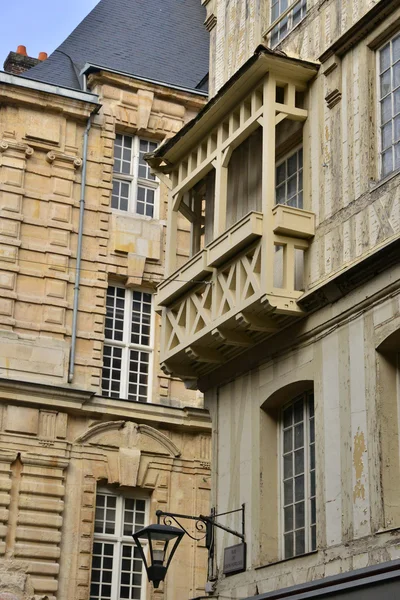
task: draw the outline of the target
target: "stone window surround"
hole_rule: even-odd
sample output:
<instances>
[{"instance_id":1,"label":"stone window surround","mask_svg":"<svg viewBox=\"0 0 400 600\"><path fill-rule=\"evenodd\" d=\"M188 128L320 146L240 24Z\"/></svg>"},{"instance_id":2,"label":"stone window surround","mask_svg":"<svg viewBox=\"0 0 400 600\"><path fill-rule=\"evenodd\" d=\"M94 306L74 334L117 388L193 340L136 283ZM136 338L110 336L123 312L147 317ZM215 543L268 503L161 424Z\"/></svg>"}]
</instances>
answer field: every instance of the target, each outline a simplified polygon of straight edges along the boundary
<instances>
[{"instance_id":1,"label":"stone window surround","mask_svg":"<svg viewBox=\"0 0 400 600\"><path fill-rule=\"evenodd\" d=\"M134 292L139 292L143 294L152 294L147 288L128 288L116 281L109 281L109 287L125 290L124 314L123 329L123 341L117 341L105 338L104 345L113 348L118 347L122 348L122 357L121 376L120 381L121 385L118 399L133 402L127 398L129 370L128 366L130 350L136 350L145 352L149 354L147 381L147 403L152 402L152 385L154 366L154 347L155 325L155 314L153 308L153 297L151 300L150 325L150 337L148 345L143 345L131 343L128 339L131 330L132 320L131 316L132 312L131 308ZM103 390L102 395L106 397ZM104 348L103 350L103 358L104 356Z\"/></svg>"},{"instance_id":2,"label":"stone window surround","mask_svg":"<svg viewBox=\"0 0 400 600\"><path fill-rule=\"evenodd\" d=\"M281 504L281 429L282 410L293 400L304 394L313 392L314 382L309 377L311 373L308 367L304 372L305 378L292 381L288 380L284 376L280 386L278 380L276 390L260 405L260 480L261 484L260 495L260 520L261 526L259 555L254 568L259 568L282 561L293 560L314 552L311 548L307 548L305 554L284 558L283 531L283 522ZM317 546L318 542L318 501L317 503ZM275 461L270 461L273 456L277 457ZM318 481L318 468L316 474ZM318 447L318 439L315 443Z\"/></svg>"},{"instance_id":3,"label":"stone window surround","mask_svg":"<svg viewBox=\"0 0 400 600\"><path fill-rule=\"evenodd\" d=\"M111 199L111 208L113 212L125 215L130 214L138 218L155 219L159 219L159 183L157 178L153 177L149 177L150 173L150 168L146 165L146 177L139 177L139 169L143 166L140 162L140 143L145 142L158 145L157 141L116 131L116 139L118 135L122 136L122 151L124 148L124 142L126 138L131 139L131 157L124 162L129 163L129 173L125 173L113 169L113 183L126 184L129 186L129 190L127 200L127 210L117 208L113 208ZM138 203L138 188L145 189L144 209L144 213L138 212L137 201ZM147 197L149 191L154 191L153 210L151 215L146 215L146 207L148 206ZM116 145L114 140L114 158Z\"/></svg>"},{"instance_id":4,"label":"stone window surround","mask_svg":"<svg viewBox=\"0 0 400 600\"><path fill-rule=\"evenodd\" d=\"M125 499L143 500L145 503L145 520L144 527L149 521L149 499L148 495L137 489L120 491L116 492L110 488L98 487L96 491L96 501L99 495L116 498L116 528L118 531L114 534L94 533L93 540L93 545L97 542L104 543L113 544L114 548L113 553L117 555L118 567L113 564L113 570L110 600L117 600L119 597L119 590L121 582L120 576L122 569L122 545L127 546L136 547L130 536L125 536L122 531L124 503ZM145 600L146 596L146 573L143 565L142 571L141 590L140 600ZM113 556L114 560L117 557Z\"/></svg>"}]
</instances>

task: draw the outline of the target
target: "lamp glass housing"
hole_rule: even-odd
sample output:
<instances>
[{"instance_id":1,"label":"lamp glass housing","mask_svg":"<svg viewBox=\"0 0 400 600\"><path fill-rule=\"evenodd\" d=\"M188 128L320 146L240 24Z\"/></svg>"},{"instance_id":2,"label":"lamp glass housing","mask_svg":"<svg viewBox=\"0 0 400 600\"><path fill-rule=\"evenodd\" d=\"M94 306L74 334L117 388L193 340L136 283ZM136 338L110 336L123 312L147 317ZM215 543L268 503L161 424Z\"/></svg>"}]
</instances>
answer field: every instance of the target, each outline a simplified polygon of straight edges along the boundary
<instances>
[{"instance_id":1,"label":"lamp glass housing","mask_svg":"<svg viewBox=\"0 0 400 600\"><path fill-rule=\"evenodd\" d=\"M156 524L158 525L151 525L140 530L133 534L133 538L140 553L145 566L148 578L153 583L154 588L158 588L160 582L164 580L170 563L175 552L184 534L183 530L172 526ZM149 563L140 539L146 539L148 543L149 553Z\"/></svg>"}]
</instances>

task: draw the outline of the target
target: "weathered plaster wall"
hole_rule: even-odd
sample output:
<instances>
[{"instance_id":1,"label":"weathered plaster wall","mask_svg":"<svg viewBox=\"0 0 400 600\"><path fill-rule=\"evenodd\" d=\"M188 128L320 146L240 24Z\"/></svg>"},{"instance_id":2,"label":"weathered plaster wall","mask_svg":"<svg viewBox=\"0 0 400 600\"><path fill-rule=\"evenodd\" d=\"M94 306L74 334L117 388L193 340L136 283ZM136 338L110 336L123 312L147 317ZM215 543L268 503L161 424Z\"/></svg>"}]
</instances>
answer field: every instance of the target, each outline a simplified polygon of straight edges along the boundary
<instances>
[{"instance_id":1,"label":"weathered plaster wall","mask_svg":"<svg viewBox=\"0 0 400 600\"><path fill-rule=\"evenodd\" d=\"M269 44L269 38L264 38L263 34L270 24L271 4L270 0L229 0L203 0L207 10L207 25L211 31L210 42L211 46L210 65L210 93L212 97L253 53L257 45L261 43ZM307 16L278 47L289 54L310 60L316 60L328 46L346 31L377 3L372 0L345 0L307 0Z\"/></svg>"},{"instance_id":2,"label":"weathered plaster wall","mask_svg":"<svg viewBox=\"0 0 400 600\"><path fill-rule=\"evenodd\" d=\"M391 284L400 278L399 267L376 277L373 282L307 319L302 325L253 350L253 358L260 366L205 394L205 399L212 416L214 436L213 502L220 512L234 510L245 502L249 572L220 580L219 590L233 598L241 598L268 591L400 557L400 504L398 420L399 416L398 373L396 354L400 349L398 334L400 327L400 291L391 289ZM279 477L276 466L279 462L277 444L277 417L280 407L301 391L313 387L315 393L317 493L317 552L291 561L281 561L279 525ZM238 542L235 538L223 533L218 537L218 566L222 570L223 548ZM240 529L239 517L231 517L225 522L235 529Z\"/></svg>"}]
</instances>

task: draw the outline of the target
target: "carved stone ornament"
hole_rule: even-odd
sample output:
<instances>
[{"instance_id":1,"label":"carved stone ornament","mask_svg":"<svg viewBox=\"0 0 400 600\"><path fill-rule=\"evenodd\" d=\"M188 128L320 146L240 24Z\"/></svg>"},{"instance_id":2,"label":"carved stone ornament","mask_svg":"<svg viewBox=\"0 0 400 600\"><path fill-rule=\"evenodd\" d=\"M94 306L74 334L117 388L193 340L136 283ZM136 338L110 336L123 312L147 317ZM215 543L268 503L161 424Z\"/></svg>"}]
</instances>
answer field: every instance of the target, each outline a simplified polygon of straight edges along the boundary
<instances>
[{"instance_id":1,"label":"carved stone ornament","mask_svg":"<svg viewBox=\"0 0 400 600\"><path fill-rule=\"evenodd\" d=\"M326 101L329 109L331 109L337 104L341 101L342 94L338 89L334 89L333 91L328 94L325 98Z\"/></svg>"},{"instance_id":2,"label":"carved stone ornament","mask_svg":"<svg viewBox=\"0 0 400 600\"><path fill-rule=\"evenodd\" d=\"M82 165L82 159L59 152L49 151L46 156L46 160L51 164L56 161L63 162L72 165L74 169L79 169Z\"/></svg>"},{"instance_id":3,"label":"carved stone ornament","mask_svg":"<svg viewBox=\"0 0 400 600\"><path fill-rule=\"evenodd\" d=\"M11 140L5 141L7 140L0 140L0 152L5 152L8 150L13 150L19 152L23 152L27 158L33 156L34 152L33 148L25 144L9 141Z\"/></svg>"}]
</instances>

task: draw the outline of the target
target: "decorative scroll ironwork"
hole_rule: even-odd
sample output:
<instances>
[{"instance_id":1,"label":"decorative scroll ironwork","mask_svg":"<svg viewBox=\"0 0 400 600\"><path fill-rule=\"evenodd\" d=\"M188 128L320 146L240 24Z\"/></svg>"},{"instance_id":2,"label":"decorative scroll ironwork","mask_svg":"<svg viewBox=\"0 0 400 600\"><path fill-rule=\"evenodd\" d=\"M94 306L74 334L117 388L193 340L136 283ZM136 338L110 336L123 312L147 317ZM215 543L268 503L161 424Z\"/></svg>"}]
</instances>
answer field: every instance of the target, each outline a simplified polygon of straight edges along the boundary
<instances>
[{"instance_id":1,"label":"decorative scroll ironwork","mask_svg":"<svg viewBox=\"0 0 400 600\"><path fill-rule=\"evenodd\" d=\"M206 537L207 533L207 523L201 519L197 519L195 523L196 530L204 534L200 537L195 537L180 523L176 517L170 514L165 515L157 514L159 523L161 518L163 524L169 526L173 526L174 523L186 533L189 537L195 541L201 541Z\"/></svg>"}]
</instances>

